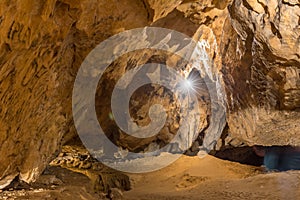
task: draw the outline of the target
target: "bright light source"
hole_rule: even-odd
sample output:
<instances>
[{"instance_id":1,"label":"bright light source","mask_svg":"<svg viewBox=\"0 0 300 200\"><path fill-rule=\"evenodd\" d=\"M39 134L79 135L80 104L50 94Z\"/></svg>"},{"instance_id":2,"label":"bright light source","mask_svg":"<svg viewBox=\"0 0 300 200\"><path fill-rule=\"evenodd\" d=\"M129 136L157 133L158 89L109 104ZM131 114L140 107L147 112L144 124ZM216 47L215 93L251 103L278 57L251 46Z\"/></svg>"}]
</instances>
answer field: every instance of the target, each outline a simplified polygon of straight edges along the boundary
<instances>
[{"instance_id":1,"label":"bright light source","mask_svg":"<svg viewBox=\"0 0 300 200\"><path fill-rule=\"evenodd\" d=\"M193 82L191 80L187 79L185 80L183 80L182 85L186 90L190 90L193 89Z\"/></svg>"},{"instance_id":2,"label":"bright light source","mask_svg":"<svg viewBox=\"0 0 300 200\"><path fill-rule=\"evenodd\" d=\"M184 92L186 92L190 95L192 94L196 94L200 92L202 87L200 81L201 77L195 74L191 74L186 78L181 80L179 85L180 89Z\"/></svg>"},{"instance_id":3,"label":"bright light source","mask_svg":"<svg viewBox=\"0 0 300 200\"><path fill-rule=\"evenodd\" d=\"M180 83L180 87L183 91L188 93L189 95L196 92L196 81L190 78L186 78L188 79L183 79Z\"/></svg>"}]
</instances>

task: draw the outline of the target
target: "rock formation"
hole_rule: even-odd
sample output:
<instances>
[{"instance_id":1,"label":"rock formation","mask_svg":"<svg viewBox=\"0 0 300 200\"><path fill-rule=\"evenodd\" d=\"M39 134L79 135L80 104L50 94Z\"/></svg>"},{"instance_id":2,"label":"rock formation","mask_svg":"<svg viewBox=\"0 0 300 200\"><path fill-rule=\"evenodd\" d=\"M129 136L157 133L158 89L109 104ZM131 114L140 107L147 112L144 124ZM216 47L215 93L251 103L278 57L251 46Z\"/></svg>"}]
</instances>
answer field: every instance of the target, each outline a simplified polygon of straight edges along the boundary
<instances>
[{"instance_id":1,"label":"rock formation","mask_svg":"<svg viewBox=\"0 0 300 200\"><path fill-rule=\"evenodd\" d=\"M149 20L147 11L142 1L125 1L112 3L108 2L86 1L58 1L54 0L48 1L26 1L1 1L0 6L0 61L1 70L0 77L1 97L0 106L1 110L0 121L0 164L0 188L6 187L16 176L27 183L35 180L59 150L62 137L76 134L72 124L71 99L73 83L78 69L85 56L98 43L119 31L147 25Z\"/></svg>"},{"instance_id":2,"label":"rock formation","mask_svg":"<svg viewBox=\"0 0 300 200\"><path fill-rule=\"evenodd\" d=\"M249 145L257 144L262 145L299 145L300 137L296 134L300 127L299 121L300 95L299 87L300 81L300 2L296 0L274 0L270 1L256 0L213 1L209 0L200 1L176 0L165 1L143 0L108 1L78 0L53 0L45 1L14 0L0 2L0 146L0 189L8 185L16 177L28 183L36 180L48 164L60 150L62 144L77 136L72 119L72 91L75 78L80 65L91 50L102 41L117 33L134 28L148 26L169 28L183 33L197 40L206 39L211 48L207 49L214 73L222 76L223 80L222 84L226 92L227 112L227 121L229 128L228 136ZM99 83L97 94L101 101L97 101L96 108L99 120L112 139L131 150L137 151L167 143L176 131L176 104L170 101L172 94L158 86L152 85L146 86L147 94L139 89L131 99L131 113L137 124L146 124L150 121L146 113L150 105L161 100L164 105L171 106L168 112L173 118L157 136L138 142L121 134L109 116L110 93L113 85L126 69L151 61L172 64L172 60L164 53L151 52L147 51L135 52L113 63L103 79ZM207 106L210 103L205 100L202 105L201 125L198 134L209 126ZM139 100L147 97L154 97L148 102ZM158 99L156 94L162 94Z\"/></svg>"},{"instance_id":3,"label":"rock formation","mask_svg":"<svg viewBox=\"0 0 300 200\"><path fill-rule=\"evenodd\" d=\"M230 18L224 28L225 33L222 38L222 71L227 93L228 105L228 122L230 130L233 136L241 139L249 144L272 145L300 145L300 138L298 133L300 129L299 113L300 103L299 99L300 67L300 44L299 40L300 36L300 1L249 1L235 0L229 7Z\"/></svg>"}]
</instances>

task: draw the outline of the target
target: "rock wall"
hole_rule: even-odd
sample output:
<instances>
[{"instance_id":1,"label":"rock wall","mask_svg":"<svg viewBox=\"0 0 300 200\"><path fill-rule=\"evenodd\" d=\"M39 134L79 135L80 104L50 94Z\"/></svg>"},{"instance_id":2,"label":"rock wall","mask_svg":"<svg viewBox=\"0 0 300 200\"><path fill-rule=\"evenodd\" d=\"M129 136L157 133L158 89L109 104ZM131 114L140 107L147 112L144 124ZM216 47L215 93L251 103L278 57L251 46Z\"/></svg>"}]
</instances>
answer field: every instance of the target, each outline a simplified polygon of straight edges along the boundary
<instances>
[{"instance_id":1,"label":"rock wall","mask_svg":"<svg viewBox=\"0 0 300 200\"><path fill-rule=\"evenodd\" d=\"M0 111L0 188L6 187L16 176L27 183L35 180L58 151L60 147L61 140L64 135L69 138L76 133L72 127L71 101L72 87L77 71L81 63L90 50L101 41L122 30L145 26L149 23L148 12L142 1L135 0L116 2L94 1L90 0L84 1L65 0L61 1L52 0L46 1L39 0L35 1L25 0L17 1L0 1L0 8Z\"/></svg>"},{"instance_id":2,"label":"rock wall","mask_svg":"<svg viewBox=\"0 0 300 200\"><path fill-rule=\"evenodd\" d=\"M232 136L241 139L250 145L256 144L265 145L300 145L299 125L300 105L299 97L300 67L300 1L263 1L235 0L229 8L230 17L224 27L224 33L222 39L222 71L228 98L228 122Z\"/></svg>"}]
</instances>

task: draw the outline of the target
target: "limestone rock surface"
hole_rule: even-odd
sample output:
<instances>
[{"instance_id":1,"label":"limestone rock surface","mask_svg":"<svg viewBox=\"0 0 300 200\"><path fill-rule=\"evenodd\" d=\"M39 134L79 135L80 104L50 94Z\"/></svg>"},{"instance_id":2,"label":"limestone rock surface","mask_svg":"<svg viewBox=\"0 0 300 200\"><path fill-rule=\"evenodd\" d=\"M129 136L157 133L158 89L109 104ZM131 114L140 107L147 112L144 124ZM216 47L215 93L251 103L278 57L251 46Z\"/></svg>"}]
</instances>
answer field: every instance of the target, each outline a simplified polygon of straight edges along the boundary
<instances>
[{"instance_id":1,"label":"limestone rock surface","mask_svg":"<svg viewBox=\"0 0 300 200\"><path fill-rule=\"evenodd\" d=\"M228 125L233 136L241 139L250 145L254 144L267 145L300 145L300 137L299 133L300 127L300 100L300 84L300 41L300 6L299 1L265 1L235 0L229 8L230 16L224 28L224 33L222 39L222 71L227 93L228 105Z\"/></svg>"},{"instance_id":2,"label":"limestone rock surface","mask_svg":"<svg viewBox=\"0 0 300 200\"><path fill-rule=\"evenodd\" d=\"M224 1L206 0L202 1L190 0L126 0L122 1L88 0L35 0L2 0L0 6L0 189L6 187L16 177L28 183L35 181L49 163L58 153L62 144L68 143L77 137L72 117L72 93L75 77L84 59L98 44L113 35L130 29L147 26L162 27L178 31L198 41L207 41L206 51L211 71L218 76L219 90L225 89L222 97L227 106L226 118L229 128L226 141L238 141L236 145L300 145L300 137L298 133L300 129L300 2L296 0L228 0ZM130 101L130 114L137 125L145 125L149 123L148 111L151 104L160 102L166 107L169 118L162 130L156 136L140 141L121 132L116 125L111 115L110 104L111 93L115 83L124 73L140 64L155 62L181 68L179 70L192 72L187 65L181 66L179 59L165 52L146 50L127 54L112 63L98 85L96 107L98 120L112 141L124 148L134 151L152 150L161 147L170 141L178 128L178 106L170 92L154 84L146 86L135 92ZM203 137L209 138L209 145L215 145L218 139L206 134L210 124L210 102L206 95L208 91L204 90L199 97L201 112L199 129L195 133L196 140L195 151L203 141ZM222 131L224 125L215 127L216 131ZM188 141L188 137L181 140Z\"/></svg>"},{"instance_id":3,"label":"limestone rock surface","mask_svg":"<svg viewBox=\"0 0 300 200\"><path fill-rule=\"evenodd\" d=\"M84 1L57 0L41 1L18 0L14 1L0 1L0 120L0 188L5 187L16 177L26 182L34 182L59 150L63 136L70 137L76 133L72 125L71 99L72 87L78 69L86 54L99 42L120 31L127 29L148 25L147 10L141 1L94 1L90 0Z\"/></svg>"}]
</instances>

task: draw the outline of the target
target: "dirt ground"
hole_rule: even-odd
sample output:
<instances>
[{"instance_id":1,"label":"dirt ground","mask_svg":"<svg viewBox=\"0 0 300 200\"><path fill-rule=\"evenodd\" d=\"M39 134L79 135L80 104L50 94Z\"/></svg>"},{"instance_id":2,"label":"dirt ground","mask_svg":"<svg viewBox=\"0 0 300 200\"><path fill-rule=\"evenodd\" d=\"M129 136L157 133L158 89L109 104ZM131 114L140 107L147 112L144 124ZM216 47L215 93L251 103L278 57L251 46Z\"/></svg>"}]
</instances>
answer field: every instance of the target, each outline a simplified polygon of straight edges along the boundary
<instances>
[{"instance_id":1,"label":"dirt ground","mask_svg":"<svg viewBox=\"0 0 300 200\"><path fill-rule=\"evenodd\" d=\"M125 199L130 200L151 200L149 199L174 200L199 200L203 199L207 200L232 199L268 199L272 200L287 199L300 199L300 172L294 171L275 173L264 173L261 168L239 164L228 161L221 160L211 156L207 156L202 159L195 157L189 157L183 156L176 162L166 168L159 171L148 174L136 175L131 176L134 181L133 190L129 191L124 194Z\"/></svg>"},{"instance_id":2,"label":"dirt ground","mask_svg":"<svg viewBox=\"0 0 300 200\"><path fill-rule=\"evenodd\" d=\"M211 156L207 156L203 158L183 156L169 166L158 171L142 174L130 174L132 186L131 190L122 194L117 191L116 195L112 195L107 199L142 200L196 200L243 199L250 200L254 199L273 200L290 199L288 200L300 199L300 171L295 171L266 173L260 168L222 160ZM30 199L37 200L41 199L74 200L88 200L105 199L104 195L94 193L88 178L81 174L75 173L68 170L57 167L50 167L37 183L31 186L13 190L0 192L0 199Z\"/></svg>"}]
</instances>

